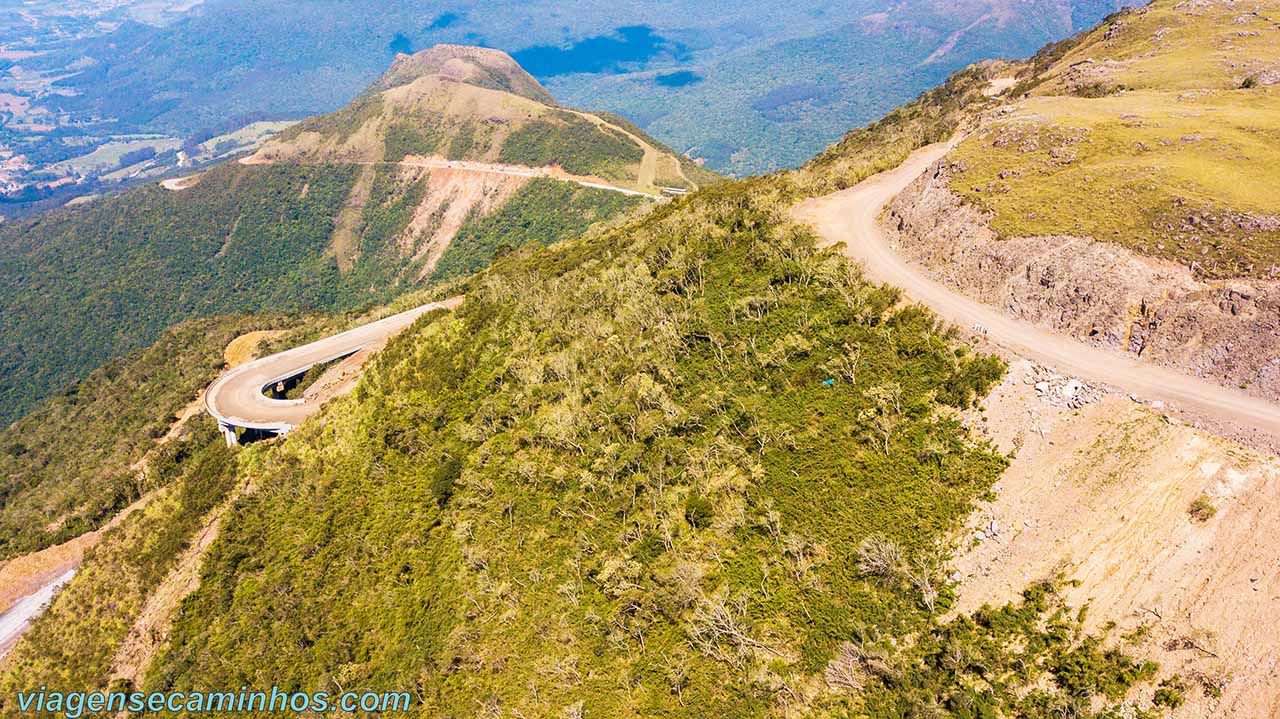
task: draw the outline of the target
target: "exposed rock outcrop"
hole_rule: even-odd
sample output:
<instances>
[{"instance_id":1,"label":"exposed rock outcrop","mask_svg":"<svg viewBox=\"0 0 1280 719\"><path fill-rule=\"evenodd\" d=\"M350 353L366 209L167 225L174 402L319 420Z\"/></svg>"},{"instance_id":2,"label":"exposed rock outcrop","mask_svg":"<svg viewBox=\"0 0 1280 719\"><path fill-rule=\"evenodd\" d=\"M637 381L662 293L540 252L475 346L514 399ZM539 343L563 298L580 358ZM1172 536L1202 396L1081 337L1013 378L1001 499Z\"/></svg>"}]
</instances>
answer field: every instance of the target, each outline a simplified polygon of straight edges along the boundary
<instances>
[{"instance_id":1,"label":"exposed rock outcrop","mask_svg":"<svg viewBox=\"0 0 1280 719\"><path fill-rule=\"evenodd\" d=\"M1186 266L1140 256L1122 247L1082 237L1050 236L1001 239L990 228L986 216L949 189L950 165L945 160L920 177L889 206L885 223L901 255L927 269L939 280L1006 313L1098 345L1131 352L1156 363L1215 380L1272 399L1280 399L1280 282L1253 279L1209 282L1197 280Z\"/></svg>"}]
</instances>

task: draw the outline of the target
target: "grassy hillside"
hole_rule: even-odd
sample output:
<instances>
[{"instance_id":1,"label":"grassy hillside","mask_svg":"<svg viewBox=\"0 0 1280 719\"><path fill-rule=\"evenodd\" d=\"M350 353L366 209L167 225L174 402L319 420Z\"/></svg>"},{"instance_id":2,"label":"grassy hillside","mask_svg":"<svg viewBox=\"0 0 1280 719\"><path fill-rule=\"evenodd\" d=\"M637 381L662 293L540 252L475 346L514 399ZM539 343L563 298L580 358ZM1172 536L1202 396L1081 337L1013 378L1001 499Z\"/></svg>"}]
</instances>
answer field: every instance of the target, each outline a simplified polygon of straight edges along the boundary
<instances>
[{"instance_id":1,"label":"grassy hillside","mask_svg":"<svg viewBox=\"0 0 1280 719\"><path fill-rule=\"evenodd\" d=\"M1117 15L1104 25L1037 57L1012 93L1030 92L1029 97L1010 100L1014 109L986 121L953 155L960 170L953 178L953 189L992 213L992 227L1007 237L1059 234L1086 235L1192 267L1208 279L1240 276L1275 277L1280 270L1280 194L1274 191L1280 121L1280 93L1276 88L1276 58L1280 56L1279 4L1273 1L1243 8L1225 4L1191 4L1160 0L1149 6Z\"/></svg>"},{"instance_id":2,"label":"grassy hillside","mask_svg":"<svg viewBox=\"0 0 1280 719\"><path fill-rule=\"evenodd\" d=\"M410 83L425 75L439 75L474 86L516 95L547 105L555 105L555 100L547 90L504 52L490 48L445 44L439 44L420 52L409 54L398 54L387 72L369 89L374 93Z\"/></svg>"},{"instance_id":3,"label":"grassy hillside","mask_svg":"<svg viewBox=\"0 0 1280 719\"><path fill-rule=\"evenodd\" d=\"M506 163L538 167L556 165L569 174L600 177L624 186L656 193L658 186L692 187L714 181L719 177L683 158L615 116L597 115L559 108L549 94L504 52L463 46L439 45L410 56L401 56L387 73L345 109L300 123L266 144L255 157L266 162L400 162L411 156L436 156L448 159Z\"/></svg>"},{"instance_id":4,"label":"grassy hillside","mask_svg":"<svg viewBox=\"0 0 1280 719\"><path fill-rule=\"evenodd\" d=\"M65 541L101 525L125 506L167 481L163 472L141 472L136 465L169 430L176 416L221 369L225 344L243 332L286 324L283 319L255 318L196 319L167 330L153 345L110 362L41 404L39 408L0 433L0 560Z\"/></svg>"},{"instance_id":5,"label":"grassy hillside","mask_svg":"<svg viewBox=\"0 0 1280 719\"><path fill-rule=\"evenodd\" d=\"M1154 671L1073 632L1073 621L1042 588L1026 604L944 626L934 622L950 600L937 566L938 544L1003 469L1004 460L970 438L954 417L1002 373L998 360L970 355L918 308L898 305L896 292L868 285L836 254L813 251L811 238L781 224L785 202L770 182L709 190L600 237L512 253L469 283L461 309L420 323L385 349L354 393L259 457L256 490L238 503L146 684L154 688L194 688L272 681L305 688L402 687L414 692L422 716L471 715L476 708L529 715L765 716L799 708L897 717L942 702L1034 714L1099 694L1104 703ZM986 656L981 662L955 664L943 656L957 649Z\"/></svg>"},{"instance_id":6,"label":"grassy hillside","mask_svg":"<svg viewBox=\"0 0 1280 719\"><path fill-rule=\"evenodd\" d=\"M367 93L340 112L306 121L263 150L271 164L226 164L204 173L195 185L175 193L152 185L72 209L0 226L0 422L12 421L41 399L112 358L152 343L163 329L187 318L237 312L317 310L333 311L382 302L417 285L461 225L483 222L503 201L490 202L464 178L429 193L428 169L353 164L417 154L441 154L452 159L497 159L535 165L558 163L572 173L599 175L635 186L647 152L627 131L542 103L534 81L502 53L471 48L448 48L403 58L389 71L380 91ZM498 237L513 225L510 212L480 229L488 244L446 274L475 271L499 244L555 241L634 204L602 192L574 192L572 201L545 217L524 219L517 237ZM548 210L535 188L515 193L525 211ZM653 165L680 174L680 161L656 149ZM459 215L455 223L439 230L450 207ZM654 171L652 179L689 184Z\"/></svg>"},{"instance_id":7,"label":"grassy hillside","mask_svg":"<svg viewBox=\"0 0 1280 719\"><path fill-rule=\"evenodd\" d=\"M275 352L347 329L424 302L424 297L406 296L372 314L355 312L301 318L280 316L224 317L189 321L167 331L154 345L104 366L0 434L0 471L6 482L0 495L0 561L59 542L100 526L125 506L144 496L147 502L103 533L72 582L6 661L0 676L0 694L9 695L36 676L52 686L108 686L120 650L145 607L220 506L247 483L253 455L227 449L214 421L201 411L172 433L174 419L220 371L229 341L264 328L289 330L263 342L257 353Z\"/></svg>"}]
</instances>

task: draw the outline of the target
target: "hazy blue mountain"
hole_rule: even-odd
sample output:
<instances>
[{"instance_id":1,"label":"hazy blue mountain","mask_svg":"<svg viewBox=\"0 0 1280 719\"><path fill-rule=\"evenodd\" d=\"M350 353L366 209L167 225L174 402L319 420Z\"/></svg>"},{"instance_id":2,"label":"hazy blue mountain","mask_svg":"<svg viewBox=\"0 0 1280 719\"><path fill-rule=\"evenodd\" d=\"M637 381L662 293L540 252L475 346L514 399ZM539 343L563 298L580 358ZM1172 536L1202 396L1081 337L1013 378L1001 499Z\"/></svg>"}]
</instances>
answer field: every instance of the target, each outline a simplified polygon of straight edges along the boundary
<instances>
[{"instance_id":1,"label":"hazy blue mountain","mask_svg":"<svg viewBox=\"0 0 1280 719\"><path fill-rule=\"evenodd\" d=\"M458 2L406 2L402 0L311 0L279 4L260 0L211 0L193 5L169 3L164 13L143 14L129 5L81 0L76 14L56 16L76 33L45 33L25 15L1 11L0 91L17 99L0 104L0 144L27 161L0 169L0 187L8 190L10 211L48 196L73 195L224 157L246 139L227 135L254 121L293 119L341 107L377 76L398 52L412 52L440 42L478 44L507 50L565 103L620 113L667 143L721 171L744 174L798 164L854 125L867 122L978 58L1027 55L1044 43L1067 36L1117 8L1123 0L963 0L951 4L927 0L807 0L783 4L752 0L730 3L675 1L629 5L597 0ZM58 3L33 4L35 16L57 14ZM105 163L81 158L106 144ZM198 145L213 138L221 152Z\"/></svg>"}]
</instances>

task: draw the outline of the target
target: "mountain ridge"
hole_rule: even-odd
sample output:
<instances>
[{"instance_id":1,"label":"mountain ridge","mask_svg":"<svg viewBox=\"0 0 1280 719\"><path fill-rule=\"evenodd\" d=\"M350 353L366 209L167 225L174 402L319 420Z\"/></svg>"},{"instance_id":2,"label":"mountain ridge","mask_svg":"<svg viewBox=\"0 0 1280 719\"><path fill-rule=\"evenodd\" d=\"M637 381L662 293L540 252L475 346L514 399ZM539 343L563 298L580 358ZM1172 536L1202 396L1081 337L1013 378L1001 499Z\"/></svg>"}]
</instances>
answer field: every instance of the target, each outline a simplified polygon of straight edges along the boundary
<instances>
[{"instance_id":1,"label":"mountain ridge","mask_svg":"<svg viewBox=\"0 0 1280 719\"><path fill-rule=\"evenodd\" d=\"M269 142L247 162L227 162L177 182L153 184L0 226L0 371L0 418L10 419L109 359L152 343L165 328L187 318L232 312L343 310L386 301L407 290L480 269L512 242L555 242L640 206L642 198L610 191L617 184L657 195L656 181L686 189L715 176L605 119L442 75L439 71L540 96L535 83L503 53L476 48L446 47L403 58L388 76L388 89L358 96L346 109L299 124ZM506 175L431 163L400 163L405 157L435 154L509 162L539 170ZM556 162L602 186L571 185L554 178ZM512 126L488 122L506 112ZM451 244L463 232L464 247Z\"/></svg>"},{"instance_id":2,"label":"mountain ridge","mask_svg":"<svg viewBox=\"0 0 1280 719\"><path fill-rule=\"evenodd\" d=\"M399 162L408 157L436 157L452 161L471 161L563 169L567 174L653 194L666 186L688 191L717 178L659 143L599 115L559 105L545 89L506 54L495 49L456 45L437 45L412 55L398 55L388 72L343 109L305 121L265 143L247 162Z\"/></svg>"},{"instance_id":3,"label":"mountain ridge","mask_svg":"<svg viewBox=\"0 0 1280 719\"><path fill-rule=\"evenodd\" d=\"M378 92L411 82L425 75L438 75L469 84L507 92L549 105L556 105L556 100L534 77L530 75L508 54L498 49L442 43L411 54L398 54L390 67L366 92Z\"/></svg>"}]
</instances>

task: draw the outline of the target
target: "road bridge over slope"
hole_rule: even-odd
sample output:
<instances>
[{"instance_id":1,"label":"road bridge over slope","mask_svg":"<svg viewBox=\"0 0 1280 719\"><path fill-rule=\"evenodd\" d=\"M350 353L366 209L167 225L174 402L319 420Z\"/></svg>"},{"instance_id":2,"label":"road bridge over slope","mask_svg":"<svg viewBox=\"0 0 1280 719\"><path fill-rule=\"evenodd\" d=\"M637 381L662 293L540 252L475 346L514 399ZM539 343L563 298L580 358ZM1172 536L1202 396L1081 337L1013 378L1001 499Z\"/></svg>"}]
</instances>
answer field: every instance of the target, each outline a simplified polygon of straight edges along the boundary
<instances>
[{"instance_id":1,"label":"road bridge over slope","mask_svg":"<svg viewBox=\"0 0 1280 719\"><path fill-rule=\"evenodd\" d=\"M238 443L237 430L252 430L279 435L285 434L319 409L323 399L274 399L263 393L267 388L301 375L311 368L352 354L394 336L412 324L421 316L434 310L452 309L462 303L463 297L455 297L444 301L429 303L311 343L252 361L229 370L212 383L205 394L206 407L222 429L229 445Z\"/></svg>"}]
</instances>

